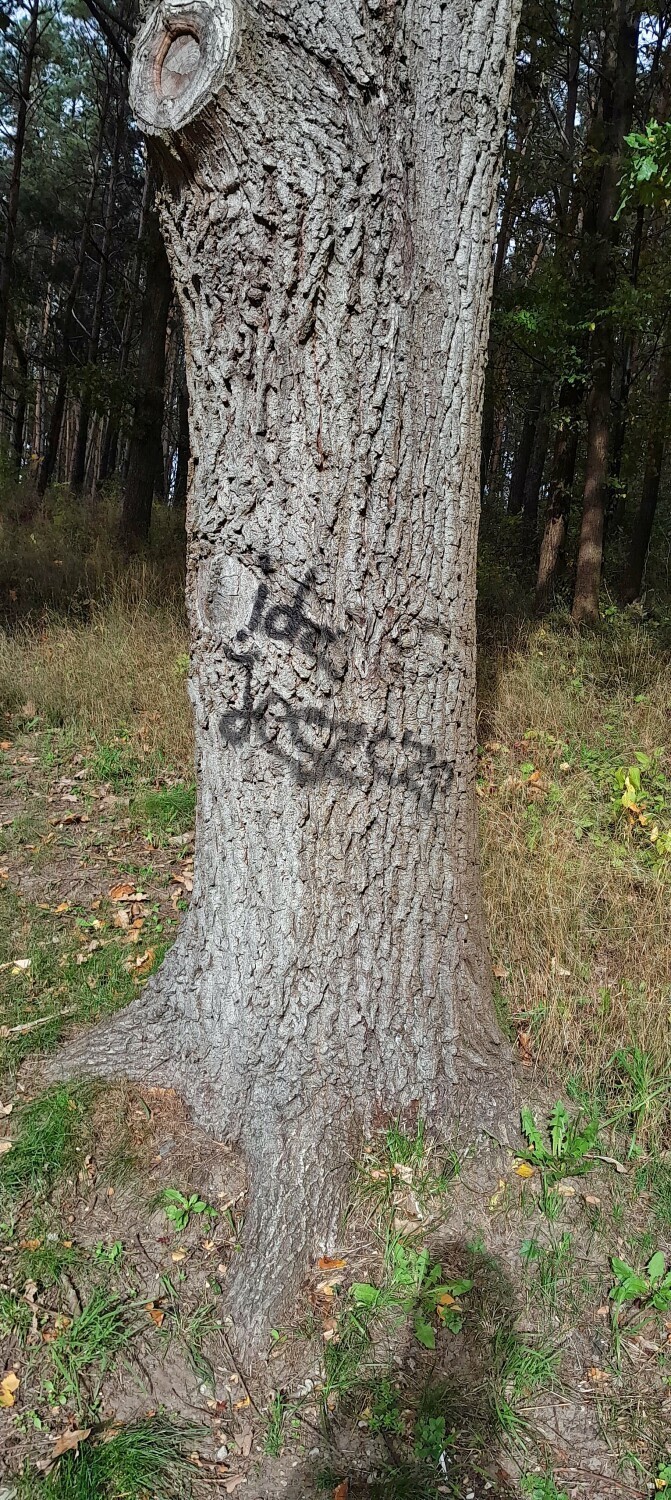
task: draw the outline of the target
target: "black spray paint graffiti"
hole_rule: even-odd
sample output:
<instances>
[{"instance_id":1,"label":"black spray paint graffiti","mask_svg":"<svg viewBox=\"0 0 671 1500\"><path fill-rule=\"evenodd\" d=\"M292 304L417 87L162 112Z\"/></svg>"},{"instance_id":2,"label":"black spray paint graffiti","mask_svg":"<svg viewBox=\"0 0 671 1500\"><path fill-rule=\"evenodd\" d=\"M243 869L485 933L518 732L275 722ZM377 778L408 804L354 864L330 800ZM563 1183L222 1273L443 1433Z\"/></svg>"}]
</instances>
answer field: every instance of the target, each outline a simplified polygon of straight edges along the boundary
<instances>
[{"instance_id":1,"label":"black spray paint graffiti","mask_svg":"<svg viewBox=\"0 0 671 1500\"><path fill-rule=\"evenodd\" d=\"M248 625L237 631L236 639L242 643L250 636L262 631L270 639L297 645L300 650L322 666L332 680L337 681L344 677L347 664L343 636L328 627L317 623L305 611L305 598L314 582L314 575L308 574L307 578L297 585L295 596L290 604L275 604L268 608L269 588L264 582L259 586Z\"/></svg>"},{"instance_id":2,"label":"black spray paint graffiti","mask_svg":"<svg viewBox=\"0 0 671 1500\"><path fill-rule=\"evenodd\" d=\"M242 705L221 715L218 726L224 743L234 748L247 744L263 750L287 768L299 785L314 785L324 781L337 781L366 790L377 780L417 793L421 810L430 811L437 791L447 791L453 778L453 764L447 760L437 761L435 747L424 744L407 731L398 740L387 731L373 732L362 722L334 719L313 706L297 706L272 688L267 688L255 703L252 682L254 663L260 659L258 654L227 649L225 653L229 661L243 670Z\"/></svg>"}]
</instances>

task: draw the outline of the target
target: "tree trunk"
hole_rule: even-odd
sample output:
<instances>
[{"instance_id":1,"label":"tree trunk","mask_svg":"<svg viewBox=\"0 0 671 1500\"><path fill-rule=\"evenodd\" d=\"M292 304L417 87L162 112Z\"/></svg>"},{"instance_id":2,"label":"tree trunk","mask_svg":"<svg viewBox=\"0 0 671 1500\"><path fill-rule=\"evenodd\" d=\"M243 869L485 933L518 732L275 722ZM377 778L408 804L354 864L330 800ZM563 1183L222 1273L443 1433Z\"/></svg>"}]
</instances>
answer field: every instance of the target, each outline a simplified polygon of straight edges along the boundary
<instances>
[{"instance_id":1,"label":"tree trunk","mask_svg":"<svg viewBox=\"0 0 671 1500\"><path fill-rule=\"evenodd\" d=\"M669 419L669 403L671 392L671 319L668 320L654 382L649 417L651 424L648 442L640 503L632 535L627 568L621 591L623 603L630 603L640 595L659 493Z\"/></svg>"},{"instance_id":2,"label":"tree trunk","mask_svg":"<svg viewBox=\"0 0 671 1500\"><path fill-rule=\"evenodd\" d=\"M15 384L15 398L12 425L11 443L13 454L13 461L17 475L20 474L22 464L29 372L28 357L13 320L10 318L10 334L17 365L17 374Z\"/></svg>"},{"instance_id":3,"label":"tree trunk","mask_svg":"<svg viewBox=\"0 0 671 1500\"><path fill-rule=\"evenodd\" d=\"M507 508L510 515L519 515L523 508L526 482L533 448L538 416L538 406L525 411L522 428L512 470Z\"/></svg>"},{"instance_id":4,"label":"tree trunk","mask_svg":"<svg viewBox=\"0 0 671 1500\"><path fill-rule=\"evenodd\" d=\"M511 1060L492 1013L479 886L475 797L475 576L481 417L499 152L512 70L513 0L407 0L398 8L355 13L340 0L325 5L318 39L307 0L274 8L254 4L244 31L217 0L191 0L188 34L170 38L169 5L152 14L141 33L133 71L134 104L146 131L174 133L160 208L184 322L191 423L188 598L193 646L190 691L195 710L199 791L194 898L178 940L143 998L111 1025L73 1044L63 1067L153 1079L180 1089L205 1127L242 1146L251 1176L244 1253L229 1290L229 1306L244 1350L264 1345L269 1315L288 1305L315 1248L331 1245L345 1201L352 1149L378 1118L415 1111L444 1134L457 1122L482 1126L510 1110Z\"/></svg>"},{"instance_id":5,"label":"tree trunk","mask_svg":"<svg viewBox=\"0 0 671 1500\"><path fill-rule=\"evenodd\" d=\"M629 0L614 0L611 29L605 43L601 83L601 118L597 125L602 133L598 191L594 197L594 218L586 239L591 266L591 279L597 311L597 321L591 344L590 385L587 401L587 435L584 498L572 616L576 626L598 624L608 466L611 391L614 349L612 302L617 271L615 252L617 237L616 211L620 161L623 139L631 125L636 79L640 9ZM592 145L598 147L598 141L593 135Z\"/></svg>"},{"instance_id":6,"label":"tree trunk","mask_svg":"<svg viewBox=\"0 0 671 1500\"><path fill-rule=\"evenodd\" d=\"M3 387L4 366L9 314L9 298L13 267L24 149L30 92L38 32L39 0L32 0L28 13L29 20L23 43L23 58L19 71L17 116L6 210L5 240L0 265L0 391Z\"/></svg>"},{"instance_id":7,"label":"tree trunk","mask_svg":"<svg viewBox=\"0 0 671 1500\"><path fill-rule=\"evenodd\" d=\"M155 214L149 217L145 294L143 299L134 412L120 530L122 543L131 549L149 539L153 498L158 479L162 482L163 466L162 432L163 422L167 324L172 292L170 270L163 241Z\"/></svg>"},{"instance_id":8,"label":"tree trunk","mask_svg":"<svg viewBox=\"0 0 671 1500\"><path fill-rule=\"evenodd\" d=\"M541 387L534 431L533 444L525 478L522 508L527 535L531 538L535 536L537 525L540 493L545 467L549 439L552 392L552 382L546 379Z\"/></svg>"},{"instance_id":9,"label":"tree trunk","mask_svg":"<svg viewBox=\"0 0 671 1500\"><path fill-rule=\"evenodd\" d=\"M54 474L61 441L61 432L66 405L74 314L83 276L87 246L104 143L104 130L106 103L106 94L101 104L101 123L91 182L77 252L75 267L63 314L62 331L62 343L59 378L48 430L44 456L38 472L37 489L40 495L44 494Z\"/></svg>"},{"instance_id":10,"label":"tree trunk","mask_svg":"<svg viewBox=\"0 0 671 1500\"><path fill-rule=\"evenodd\" d=\"M100 248L100 258L87 355L88 375L97 362L102 328L108 275L111 238L117 206L116 200L122 120L123 101L119 93L116 101L114 134L111 155L106 204ZM70 479L71 485L76 489L81 487L85 482L88 438L92 406L90 385L85 383L81 399Z\"/></svg>"},{"instance_id":11,"label":"tree trunk","mask_svg":"<svg viewBox=\"0 0 671 1500\"><path fill-rule=\"evenodd\" d=\"M562 391L560 406L563 412L555 438L543 535L541 545L536 588L536 608L540 611L546 610L551 600L558 564L566 538L578 448L579 432L577 421L577 387L569 386Z\"/></svg>"},{"instance_id":12,"label":"tree trunk","mask_svg":"<svg viewBox=\"0 0 671 1500\"><path fill-rule=\"evenodd\" d=\"M130 282L130 289L123 326L118 371L122 383L129 366L138 301L143 260L142 249L148 217L153 197L154 187L152 172L148 169L145 176ZM121 411L116 407L109 416L97 480L99 485L114 474L117 464L117 457L121 424Z\"/></svg>"}]
</instances>

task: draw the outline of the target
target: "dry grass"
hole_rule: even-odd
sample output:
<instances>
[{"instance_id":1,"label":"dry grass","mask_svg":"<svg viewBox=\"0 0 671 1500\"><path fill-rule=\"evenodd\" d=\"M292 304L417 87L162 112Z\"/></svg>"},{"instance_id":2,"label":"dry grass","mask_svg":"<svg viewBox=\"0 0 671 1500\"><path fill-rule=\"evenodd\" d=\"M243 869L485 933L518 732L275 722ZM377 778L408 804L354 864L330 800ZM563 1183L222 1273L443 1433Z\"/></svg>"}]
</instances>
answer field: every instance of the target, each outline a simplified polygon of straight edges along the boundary
<instances>
[{"instance_id":1,"label":"dry grass","mask_svg":"<svg viewBox=\"0 0 671 1500\"><path fill-rule=\"evenodd\" d=\"M530 1029L533 1052L549 1074L577 1072L588 1089L595 1089L615 1049L634 1046L648 1053L658 1073L671 1067L669 901L671 894L671 856L655 864L645 829L632 830L613 812L613 770L634 763L637 750L651 755L666 744L671 696L671 663L648 630L622 619L597 637L582 639L560 628L542 627L528 634L492 674L483 710L482 859L492 953L507 1010L520 1028ZM669 772L669 761L663 754L656 758L662 780ZM671 822L671 780L667 818Z\"/></svg>"},{"instance_id":2,"label":"dry grass","mask_svg":"<svg viewBox=\"0 0 671 1500\"><path fill-rule=\"evenodd\" d=\"M112 587L106 600L94 606L86 623L48 616L35 624L28 622L10 634L0 633L0 710L10 713L22 709L26 718L38 717L46 727L63 727L78 735L104 743L123 731L133 749L162 752L170 763L190 776L192 764L192 727L185 682L187 640L184 616L176 607L151 607L141 596L137 575Z\"/></svg>"}]
</instances>

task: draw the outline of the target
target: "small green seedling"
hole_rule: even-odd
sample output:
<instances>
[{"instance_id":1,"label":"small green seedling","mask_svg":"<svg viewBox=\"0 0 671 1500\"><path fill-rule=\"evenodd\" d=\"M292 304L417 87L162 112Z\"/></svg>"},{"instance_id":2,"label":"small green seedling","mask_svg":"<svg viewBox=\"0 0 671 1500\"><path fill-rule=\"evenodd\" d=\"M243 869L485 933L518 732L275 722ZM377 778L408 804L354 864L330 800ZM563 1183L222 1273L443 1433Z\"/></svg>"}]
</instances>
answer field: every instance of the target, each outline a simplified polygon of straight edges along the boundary
<instances>
[{"instance_id":1,"label":"small green seedling","mask_svg":"<svg viewBox=\"0 0 671 1500\"><path fill-rule=\"evenodd\" d=\"M622 1328L621 1315L623 1307L628 1304L637 1305L637 1314L629 1323L629 1329L641 1322L651 1310L665 1312L671 1309L671 1270L667 1271L665 1257L659 1249L651 1258L644 1272L637 1271L616 1256L612 1258L611 1263L616 1280L609 1294L612 1303L611 1323L618 1365L620 1361Z\"/></svg>"},{"instance_id":2,"label":"small green seedling","mask_svg":"<svg viewBox=\"0 0 671 1500\"><path fill-rule=\"evenodd\" d=\"M529 1500L568 1500L566 1492L558 1489L554 1480L551 1475L527 1474L521 1479L522 1494Z\"/></svg>"},{"instance_id":3,"label":"small green seedling","mask_svg":"<svg viewBox=\"0 0 671 1500\"><path fill-rule=\"evenodd\" d=\"M557 1101L549 1117L547 1127L547 1142L544 1138L531 1110L525 1107L521 1113L521 1127L529 1146L527 1150L519 1153L520 1158L537 1167L547 1184L552 1185L567 1176L583 1175L591 1169L592 1161L589 1154L596 1145L600 1123L595 1119L581 1127L581 1117L571 1118L562 1101Z\"/></svg>"},{"instance_id":4,"label":"small green seedling","mask_svg":"<svg viewBox=\"0 0 671 1500\"><path fill-rule=\"evenodd\" d=\"M391 1247L389 1257L391 1275L388 1286L380 1288L368 1283L353 1284L351 1291L356 1306L375 1312L394 1307L406 1315L414 1314L414 1331L418 1342L428 1349L435 1349L435 1329L430 1319L436 1315L450 1332L459 1333L463 1324L463 1313L459 1298L472 1289L472 1279L464 1278L443 1282L441 1263L431 1264L429 1253L426 1249L419 1251L396 1240Z\"/></svg>"},{"instance_id":5,"label":"small green seedling","mask_svg":"<svg viewBox=\"0 0 671 1500\"><path fill-rule=\"evenodd\" d=\"M176 1232L181 1232L187 1228L193 1215L201 1216L212 1219L216 1217L216 1210L204 1200L195 1193L187 1196L175 1189L166 1189L161 1196L161 1204L168 1219L174 1226Z\"/></svg>"},{"instance_id":6,"label":"small green seedling","mask_svg":"<svg viewBox=\"0 0 671 1500\"><path fill-rule=\"evenodd\" d=\"M655 1481L655 1491L660 1500L671 1500L671 1463L663 1462L659 1464Z\"/></svg>"},{"instance_id":7,"label":"small green seedling","mask_svg":"<svg viewBox=\"0 0 671 1500\"><path fill-rule=\"evenodd\" d=\"M110 1246L104 1246L102 1242L98 1242L94 1251L94 1256L95 1260L113 1266L119 1263L123 1257L124 1251L122 1241L116 1241Z\"/></svg>"},{"instance_id":8,"label":"small green seedling","mask_svg":"<svg viewBox=\"0 0 671 1500\"><path fill-rule=\"evenodd\" d=\"M405 1429L399 1403L399 1394L391 1379L383 1378L376 1387L372 1401L370 1415L368 1419L368 1429L373 1433L385 1433L391 1435L403 1436Z\"/></svg>"},{"instance_id":9,"label":"small green seedling","mask_svg":"<svg viewBox=\"0 0 671 1500\"><path fill-rule=\"evenodd\" d=\"M419 1418L415 1426L414 1447L414 1454L417 1459L439 1464L442 1456L450 1440L447 1435L445 1418L441 1416L425 1416Z\"/></svg>"}]
</instances>

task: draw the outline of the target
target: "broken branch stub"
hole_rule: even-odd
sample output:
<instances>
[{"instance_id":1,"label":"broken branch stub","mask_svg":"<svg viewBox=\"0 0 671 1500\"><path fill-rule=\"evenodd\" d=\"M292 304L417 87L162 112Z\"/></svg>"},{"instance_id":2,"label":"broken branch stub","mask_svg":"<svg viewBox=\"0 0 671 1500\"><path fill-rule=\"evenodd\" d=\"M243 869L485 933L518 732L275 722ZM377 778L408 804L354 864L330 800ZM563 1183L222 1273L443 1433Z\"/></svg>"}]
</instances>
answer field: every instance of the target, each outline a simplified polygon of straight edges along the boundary
<instances>
[{"instance_id":1,"label":"broken branch stub","mask_svg":"<svg viewBox=\"0 0 671 1500\"><path fill-rule=\"evenodd\" d=\"M130 80L130 103L141 130L150 136L178 132L193 121L219 92L232 58L235 38L235 15L232 0L168 0L152 11L140 30L136 41Z\"/></svg>"}]
</instances>

